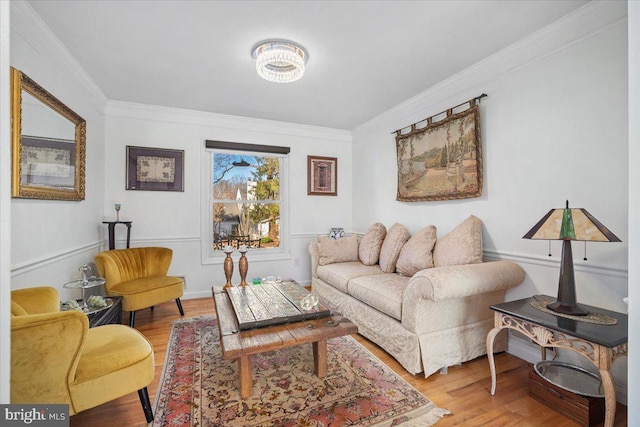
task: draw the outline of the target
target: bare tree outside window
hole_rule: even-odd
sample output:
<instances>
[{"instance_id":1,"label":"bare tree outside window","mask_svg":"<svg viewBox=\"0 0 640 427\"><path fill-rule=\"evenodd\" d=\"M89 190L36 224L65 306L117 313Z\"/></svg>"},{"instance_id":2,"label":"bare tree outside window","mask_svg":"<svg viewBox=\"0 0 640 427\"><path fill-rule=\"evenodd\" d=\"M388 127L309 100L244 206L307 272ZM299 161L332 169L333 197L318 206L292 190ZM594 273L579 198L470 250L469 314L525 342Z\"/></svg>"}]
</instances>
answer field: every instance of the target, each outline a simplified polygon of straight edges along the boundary
<instances>
[{"instance_id":1,"label":"bare tree outside window","mask_svg":"<svg viewBox=\"0 0 640 427\"><path fill-rule=\"evenodd\" d=\"M242 245L263 249L278 248L280 244L280 206L281 202L280 185L280 157L265 155L244 155L237 153L223 153L213 152L212 157L213 172L212 185L212 208L213 234L212 246L214 250L221 250L228 245L235 247Z\"/></svg>"}]
</instances>

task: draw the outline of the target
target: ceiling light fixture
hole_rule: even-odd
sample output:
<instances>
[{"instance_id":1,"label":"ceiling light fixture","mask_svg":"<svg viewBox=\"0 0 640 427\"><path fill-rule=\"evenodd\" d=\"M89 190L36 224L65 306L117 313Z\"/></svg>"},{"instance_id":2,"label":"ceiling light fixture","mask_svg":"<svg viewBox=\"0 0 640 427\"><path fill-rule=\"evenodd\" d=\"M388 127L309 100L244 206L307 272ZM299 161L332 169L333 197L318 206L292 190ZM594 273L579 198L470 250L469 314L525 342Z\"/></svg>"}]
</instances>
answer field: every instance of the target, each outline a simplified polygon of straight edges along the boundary
<instances>
[{"instance_id":1,"label":"ceiling light fixture","mask_svg":"<svg viewBox=\"0 0 640 427\"><path fill-rule=\"evenodd\" d=\"M252 56L256 61L256 69L258 74L264 79L272 82L283 83L293 82L301 78L305 71L305 65L309 55L303 47L293 42L285 40L268 40L258 43L252 50Z\"/></svg>"}]
</instances>

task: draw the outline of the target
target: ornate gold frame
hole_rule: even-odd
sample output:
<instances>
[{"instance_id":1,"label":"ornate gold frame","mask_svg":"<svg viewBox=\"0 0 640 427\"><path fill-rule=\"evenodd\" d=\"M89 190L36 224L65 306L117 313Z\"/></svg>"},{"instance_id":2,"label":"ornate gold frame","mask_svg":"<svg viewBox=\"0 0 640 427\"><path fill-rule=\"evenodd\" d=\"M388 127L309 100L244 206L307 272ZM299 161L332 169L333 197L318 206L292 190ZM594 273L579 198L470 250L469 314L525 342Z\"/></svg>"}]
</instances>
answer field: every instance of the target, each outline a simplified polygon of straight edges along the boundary
<instances>
[{"instance_id":1,"label":"ornate gold frame","mask_svg":"<svg viewBox=\"0 0 640 427\"><path fill-rule=\"evenodd\" d=\"M85 199L85 181L86 121L55 97L21 71L11 67L11 106L12 128L12 197L20 198L79 201ZM22 128L23 118L22 91L26 92L52 110L71 122L75 127L75 144L45 136L38 136L30 139L42 140L44 144L53 145L60 144L60 150L64 149L69 152L70 163L68 167L74 169L73 190L58 184L54 180L36 185L22 183L23 173L21 164L23 151L23 141Z\"/></svg>"}]
</instances>

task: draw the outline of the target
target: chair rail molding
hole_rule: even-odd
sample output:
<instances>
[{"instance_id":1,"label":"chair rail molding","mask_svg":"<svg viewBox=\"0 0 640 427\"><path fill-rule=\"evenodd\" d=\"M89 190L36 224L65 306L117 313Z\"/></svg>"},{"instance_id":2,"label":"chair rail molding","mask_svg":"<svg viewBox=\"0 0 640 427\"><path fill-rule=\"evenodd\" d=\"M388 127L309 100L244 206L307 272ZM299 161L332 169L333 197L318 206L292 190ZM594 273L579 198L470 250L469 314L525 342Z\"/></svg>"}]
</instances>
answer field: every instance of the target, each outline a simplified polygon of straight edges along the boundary
<instances>
[{"instance_id":1,"label":"chair rail molding","mask_svg":"<svg viewBox=\"0 0 640 427\"><path fill-rule=\"evenodd\" d=\"M98 252L103 244L103 241L98 241L89 244L63 251L36 259L26 261L11 267L11 277L14 278L49 265L60 262L62 261L87 252Z\"/></svg>"},{"instance_id":2,"label":"chair rail molding","mask_svg":"<svg viewBox=\"0 0 640 427\"><path fill-rule=\"evenodd\" d=\"M537 265L558 269L560 265L560 258L510 252L506 251L493 250L483 249L483 258L486 260L508 260L519 263ZM585 273L602 275L624 279L628 279L628 268L614 267L608 265L596 263L578 261L574 261L574 267L575 271L585 272Z\"/></svg>"}]
</instances>

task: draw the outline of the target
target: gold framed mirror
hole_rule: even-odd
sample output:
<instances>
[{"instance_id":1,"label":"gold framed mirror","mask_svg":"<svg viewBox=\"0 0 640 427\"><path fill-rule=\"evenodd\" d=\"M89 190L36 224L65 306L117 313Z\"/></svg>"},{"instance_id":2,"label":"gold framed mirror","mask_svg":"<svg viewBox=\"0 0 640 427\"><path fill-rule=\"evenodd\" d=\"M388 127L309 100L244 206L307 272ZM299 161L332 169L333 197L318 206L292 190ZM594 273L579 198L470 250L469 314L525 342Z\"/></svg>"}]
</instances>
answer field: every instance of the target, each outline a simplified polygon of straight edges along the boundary
<instances>
[{"instance_id":1,"label":"gold framed mirror","mask_svg":"<svg viewBox=\"0 0 640 427\"><path fill-rule=\"evenodd\" d=\"M85 173L86 121L21 71L11 68L12 165L12 196L18 198L79 201L85 199Z\"/></svg>"}]
</instances>

